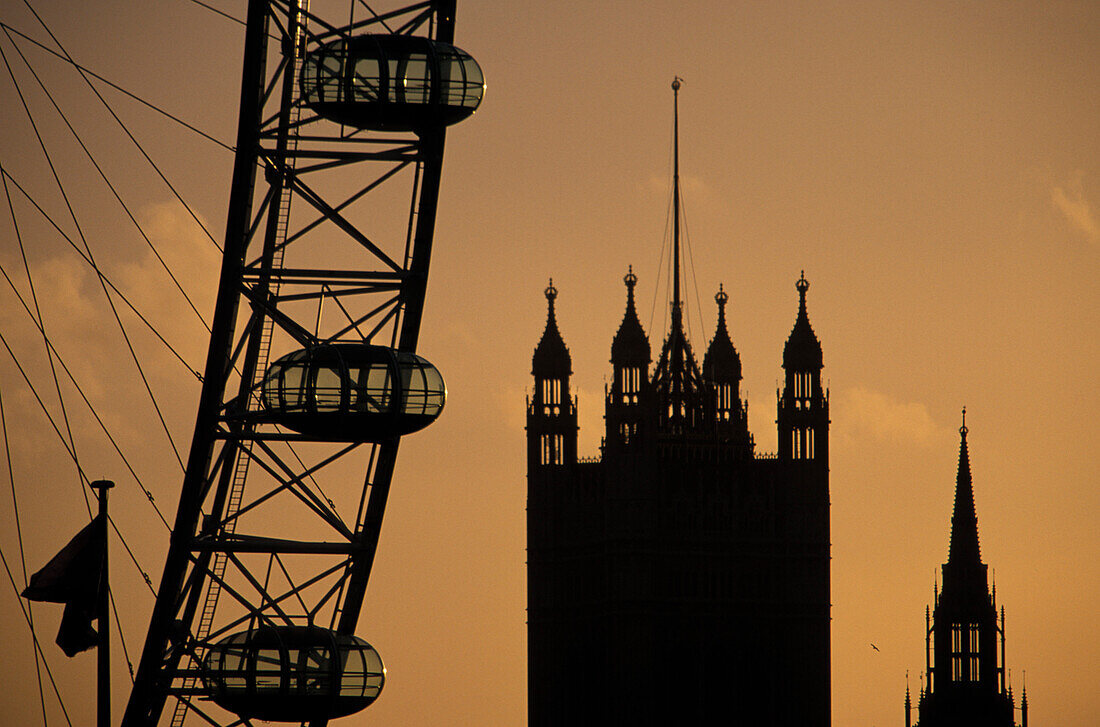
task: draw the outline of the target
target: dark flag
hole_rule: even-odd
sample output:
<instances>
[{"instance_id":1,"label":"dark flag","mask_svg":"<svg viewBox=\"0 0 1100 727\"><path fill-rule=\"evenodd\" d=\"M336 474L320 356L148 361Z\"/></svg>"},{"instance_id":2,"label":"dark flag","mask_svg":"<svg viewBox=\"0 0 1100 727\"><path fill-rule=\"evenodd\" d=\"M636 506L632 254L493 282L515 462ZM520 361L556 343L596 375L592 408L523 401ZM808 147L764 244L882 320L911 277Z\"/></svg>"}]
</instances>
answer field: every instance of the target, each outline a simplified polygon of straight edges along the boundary
<instances>
[{"instance_id":1,"label":"dark flag","mask_svg":"<svg viewBox=\"0 0 1100 727\"><path fill-rule=\"evenodd\" d=\"M32 576L21 596L33 601L64 603L65 607L56 642L69 657L98 645L99 638L91 623L96 617L105 564L106 540L106 518L101 513L72 538L70 542L41 569Z\"/></svg>"}]
</instances>

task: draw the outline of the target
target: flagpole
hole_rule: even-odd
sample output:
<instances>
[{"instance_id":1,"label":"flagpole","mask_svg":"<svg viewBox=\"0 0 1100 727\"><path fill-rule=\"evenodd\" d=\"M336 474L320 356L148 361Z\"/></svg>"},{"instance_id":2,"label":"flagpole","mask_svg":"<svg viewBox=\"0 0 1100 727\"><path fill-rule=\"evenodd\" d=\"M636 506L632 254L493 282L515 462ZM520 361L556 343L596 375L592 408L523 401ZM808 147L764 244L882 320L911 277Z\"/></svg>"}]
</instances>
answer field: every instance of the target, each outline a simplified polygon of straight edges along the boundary
<instances>
[{"instance_id":1,"label":"flagpole","mask_svg":"<svg viewBox=\"0 0 1100 727\"><path fill-rule=\"evenodd\" d=\"M110 649L108 551L107 538L104 538L103 549L103 563L101 573L97 621L99 638L98 648L97 691L97 727L110 727ZM114 486L114 482L107 480L98 480L88 485L97 492L99 514L103 519L105 529L107 524L107 512L108 490Z\"/></svg>"}]
</instances>

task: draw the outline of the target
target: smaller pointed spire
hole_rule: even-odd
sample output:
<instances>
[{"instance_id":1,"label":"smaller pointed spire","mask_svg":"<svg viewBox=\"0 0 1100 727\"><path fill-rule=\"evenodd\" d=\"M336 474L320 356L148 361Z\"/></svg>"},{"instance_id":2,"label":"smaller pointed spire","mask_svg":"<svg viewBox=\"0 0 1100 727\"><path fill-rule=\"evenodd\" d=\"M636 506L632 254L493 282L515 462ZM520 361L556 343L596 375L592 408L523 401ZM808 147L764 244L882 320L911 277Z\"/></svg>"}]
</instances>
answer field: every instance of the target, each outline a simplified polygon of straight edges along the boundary
<instances>
[{"instance_id":1,"label":"smaller pointed spire","mask_svg":"<svg viewBox=\"0 0 1100 727\"><path fill-rule=\"evenodd\" d=\"M962 412L963 422L960 428L960 450L953 515L951 521L952 525L948 559L949 564L981 565L976 513L967 441L968 428L965 423L965 407Z\"/></svg>"},{"instance_id":2,"label":"smaller pointed spire","mask_svg":"<svg viewBox=\"0 0 1100 727\"><path fill-rule=\"evenodd\" d=\"M728 301L728 297L721 284L719 291L715 296L715 300L718 306L718 320L715 334L704 357L703 366L703 372L704 378L712 382L737 384L742 379L742 370L741 361L728 332L725 314L725 307Z\"/></svg>"},{"instance_id":3,"label":"smaller pointed spire","mask_svg":"<svg viewBox=\"0 0 1100 727\"><path fill-rule=\"evenodd\" d=\"M629 266L628 273L623 279L627 289L627 305L623 320L613 340L611 350L611 361L612 365L645 366L652 360L650 344L636 312L634 290L637 283L637 277Z\"/></svg>"},{"instance_id":4,"label":"smaller pointed spire","mask_svg":"<svg viewBox=\"0 0 1100 727\"><path fill-rule=\"evenodd\" d=\"M906 684L905 707L905 721L906 727L911 727L911 700L909 684L909 673L907 669L906 674Z\"/></svg>"},{"instance_id":5,"label":"smaller pointed spire","mask_svg":"<svg viewBox=\"0 0 1100 727\"><path fill-rule=\"evenodd\" d=\"M819 371L823 366L823 358L822 349L809 321L806 302L806 295L809 285L802 270L800 278L795 285L800 297L799 309L795 324L784 348L783 359L783 367L788 370L813 371Z\"/></svg>"},{"instance_id":6,"label":"smaller pointed spire","mask_svg":"<svg viewBox=\"0 0 1100 727\"><path fill-rule=\"evenodd\" d=\"M548 303L548 310L546 326L542 336L534 352L532 363L534 376L545 378L565 378L571 374L571 357L557 326L554 303L558 293L551 277L548 287L544 290Z\"/></svg>"}]
</instances>

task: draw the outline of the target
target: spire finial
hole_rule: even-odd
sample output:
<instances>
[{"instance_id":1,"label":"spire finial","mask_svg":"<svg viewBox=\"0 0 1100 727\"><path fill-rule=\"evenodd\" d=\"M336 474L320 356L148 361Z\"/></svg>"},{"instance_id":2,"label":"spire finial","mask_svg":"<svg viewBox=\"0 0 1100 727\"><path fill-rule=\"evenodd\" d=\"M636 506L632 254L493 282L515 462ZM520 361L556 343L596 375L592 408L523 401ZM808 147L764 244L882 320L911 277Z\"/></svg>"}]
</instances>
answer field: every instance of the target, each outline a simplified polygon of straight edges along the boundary
<instances>
[{"instance_id":1,"label":"spire finial","mask_svg":"<svg viewBox=\"0 0 1100 727\"><path fill-rule=\"evenodd\" d=\"M678 123L678 92L682 84L682 79L675 75L671 86L674 92L674 190L673 211L674 215L673 234L673 303L674 317L681 306L680 291L680 201Z\"/></svg>"},{"instance_id":2,"label":"spire finial","mask_svg":"<svg viewBox=\"0 0 1100 727\"><path fill-rule=\"evenodd\" d=\"M725 307L728 301L729 296L724 291L722 284L720 282L719 291L715 296L715 300L718 306L718 320L719 329L725 326Z\"/></svg>"},{"instance_id":3,"label":"spire finial","mask_svg":"<svg viewBox=\"0 0 1100 727\"><path fill-rule=\"evenodd\" d=\"M805 301L805 294L809 287L809 283L804 274L804 270L800 272L800 279L796 283L796 288L803 302Z\"/></svg>"},{"instance_id":4,"label":"spire finial","mask_svg":"<svg viewBox=\"0 0 1100 727\"><path fill-rule=\"evenodd\" d=\"M635 288L638 279L631 264L623 280L627 290L626 308L622 322L612 342L611 351L612 356L611 361L617 368L621 366L646 366L651 360L651 352L649 342L638 318L635 303Z\"/></svg>"},{"instance_id":5,"label":"spire finial","mask_svg":"<svg viewBox=\"0 0 1100 727\"><path fill-rule=\"evenodd\" d=\"M566 346L557 325L555 311L555 300L559 292L550 277L549 283L544 292L547 302L547 314L546 325L541 338L536 348L532 361L533 368L532 373L537 377L557 377L564 378L570 375L571 360Z\"/></svg>"},{"instance_id":6,"label":"spire finial","mask_svg":"<svg viewBox=\"0 0 1100 727\"><path fill-rule=\"evenodd\" d=\"M967 438L968 429L965 424L965 408L963 414L963 425L959 428L960 436L958 470L953 511L951 522L952 527L948 558L949 563L966 563L972 565L980 564L980 553L977 522Z\"/></svg>"}]
</instances>

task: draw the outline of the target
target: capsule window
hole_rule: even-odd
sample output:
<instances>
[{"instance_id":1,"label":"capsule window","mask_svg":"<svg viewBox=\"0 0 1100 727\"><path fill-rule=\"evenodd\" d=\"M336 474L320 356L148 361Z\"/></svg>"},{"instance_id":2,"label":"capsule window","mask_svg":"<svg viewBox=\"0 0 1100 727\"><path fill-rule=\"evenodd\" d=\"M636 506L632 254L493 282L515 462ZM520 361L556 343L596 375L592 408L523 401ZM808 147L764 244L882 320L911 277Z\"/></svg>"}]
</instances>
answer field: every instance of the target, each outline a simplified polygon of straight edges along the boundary
<instances>
[{"instance_id":1,"label":"capsule window","mask_svg":"<svg viewBox=\"0 0 1100 727\"><path fill-rule=\"evenodd\" d=\"M441 376L438 371L423 359L412 355L398 353L398 366L402 380L402 390L403 394L402 409L406 414L436 416L443 407L445 396L445 387Z\"/></svg>"},{"instance_id":2,"label":"capsule window","mask_svg":"<svg viewBox=\"0 0 1100 727\"><path fill-rule=\"evenodd\" d=\"M352 100L364 102L378 102L381 98L381 92L382 82L381 69L378 59L373 57L358 57L354 63L351 80ZM339 58L332 56L326 56L324 64L335 63L338 67L340 62ZM321 100L337 100L337 98L327 99ZM338 81L339 68L336 72ZM339 96L337 90L335 95Z\"/></svg>"},{"instance_id":3,"label":"capsule window","mask_svg":"<svg viewBox=\"0 0 1100 727\"><path fill-rule=\"evenodd\" d=\"M247 687L246 674L248 652L244 648L237 646L227 646L222 657L222 666L225 675L223 679L224 689L231 691L242 691Z\"/></svg>"},{"instance_id":4,"label":"capsule window","mask_svg":"<svg viewBox=\"0 0 1100 727\"><path fill-rule=\"evenodd\" d=\"M317 68L317 82L315 90L317 100L323 102L332 102L339 101L341 92L340 87L341 64L339 58L334 56L328 56L320 59Z\"/></svg>"},{"instance_id":5,"label":"capsule window","mask_svg":"<svg viewBox=\"0 0 1100 727\"><path fill-rule=\"evenodd\" d=\"M372 437L397 436L419 430L435 420L445 404L446 388L442 377L432 364L417 355L368 344L338 343L322 345L290 353L271 364L263 382L260 402L275 422L299 432L350 441L372 441Z\"/></svg>"},{"instance_id":6,"label":"capsule window","mask_svg":"<svg viewBox=\"0 0 1100 727\"><path fill-rule=\"evenodd\" d=\"M357 398L352 407L354 410L372 413L381 413L388 412L392 405L392 383L389 366L385 363L379 362L360 369L360 380L363 384L356 390Z\"/></svg>"},{"instance_id":7,"label":"capsule window","mask_svg":"<svg viewBox=\"0 0 1100 727\"><path fill-rule=\"evenodd\" d=\"M304 60L300 78L302 100L322 117L360 128L383 130L417 130L427 126L453 124L469 116L479 104L484 93L484 77L475 60L467 53L450 45L418 36L396 34L355 36L310 48Z\"/></svg>"},{"instance_id":8,"label":"capsule window","mask_svg":"<svg viewBox=\"0 0 1100 727\"><path fill-rule=\"evenodd\" d=\"M308 367L305 361L289 364L279 372L281 380L278 384L278 389L282 406L288 410L303 410L306 405L304 396L308 389L303 384L306 379Z\"/></svg>"},{"instance_id":9,"label":"capsule window","mask_svg":"<svg viewBox=\"0 0 1100 727\"><path fill-rule=\"evenodd\" d=\"M476 108L480 103L484 89L484 78L480 68L469 55L459 49L453 47L447 50L440 50L440 68L443 97L441 101L444 105Z\"/></svg>"},{"instance_id":10,"label":"capsule window","mask_svg":"<svg viewBox=\"0 0 1100 727\"><path fill-rule=\"evenodd\" d=\"M203 659L203 681L209 697L220 706L245 718L284 722L300 722L341 717L359 711L373 702L385 683L385 670L377 651L360 638L310 626L265 626L233 635L209 647Z\"/></svg>"},{"instance_id":11,"label":"capsule window","mask_svg":"<svg viewBox=\"0 0 1100 727\"><path fill-rule=\"evenodd\" d=\"M340 370L327 367L320 367L316 370L313 390L317 412L334 411L340 411L341 409L344 388L344 377Z\"/></svg>"},{"instance_id":12,"label":"capsule window","mask_svg":"<svg viewBox=\"0 0 1100 727\"><path fill-rule=\"evenodd\" d=\"M315 646L301 651L300 656L302 667L299 671L303 676L304 682L301 687L306 694L327 694L331 692L331 652L328 648ZM292 652L289 660L293 663L297 660Z\"/></svg>"},{"instance_id":13,"label":"capsule window","mask_svg":"<svg viewBox=\"0 0 1100 727\"><path fill-rule=\"evenodd\" d=\"M280 690L283 673L280 652L276 649L260 649L256 651L255 676L255 689L260 692Z\"/></svg>"},{"instance_id":14,"label":"capsule window","mask_svg":"<svg viewBox=\"0 0 1100 727\"><path fill-rule=\"evenodd\" d=\"M423 104L428 102L430 98L431 80L431 70L427 54L412 54L407 61L402 78L406 102Z\"/></svg>"}]
</instances>

